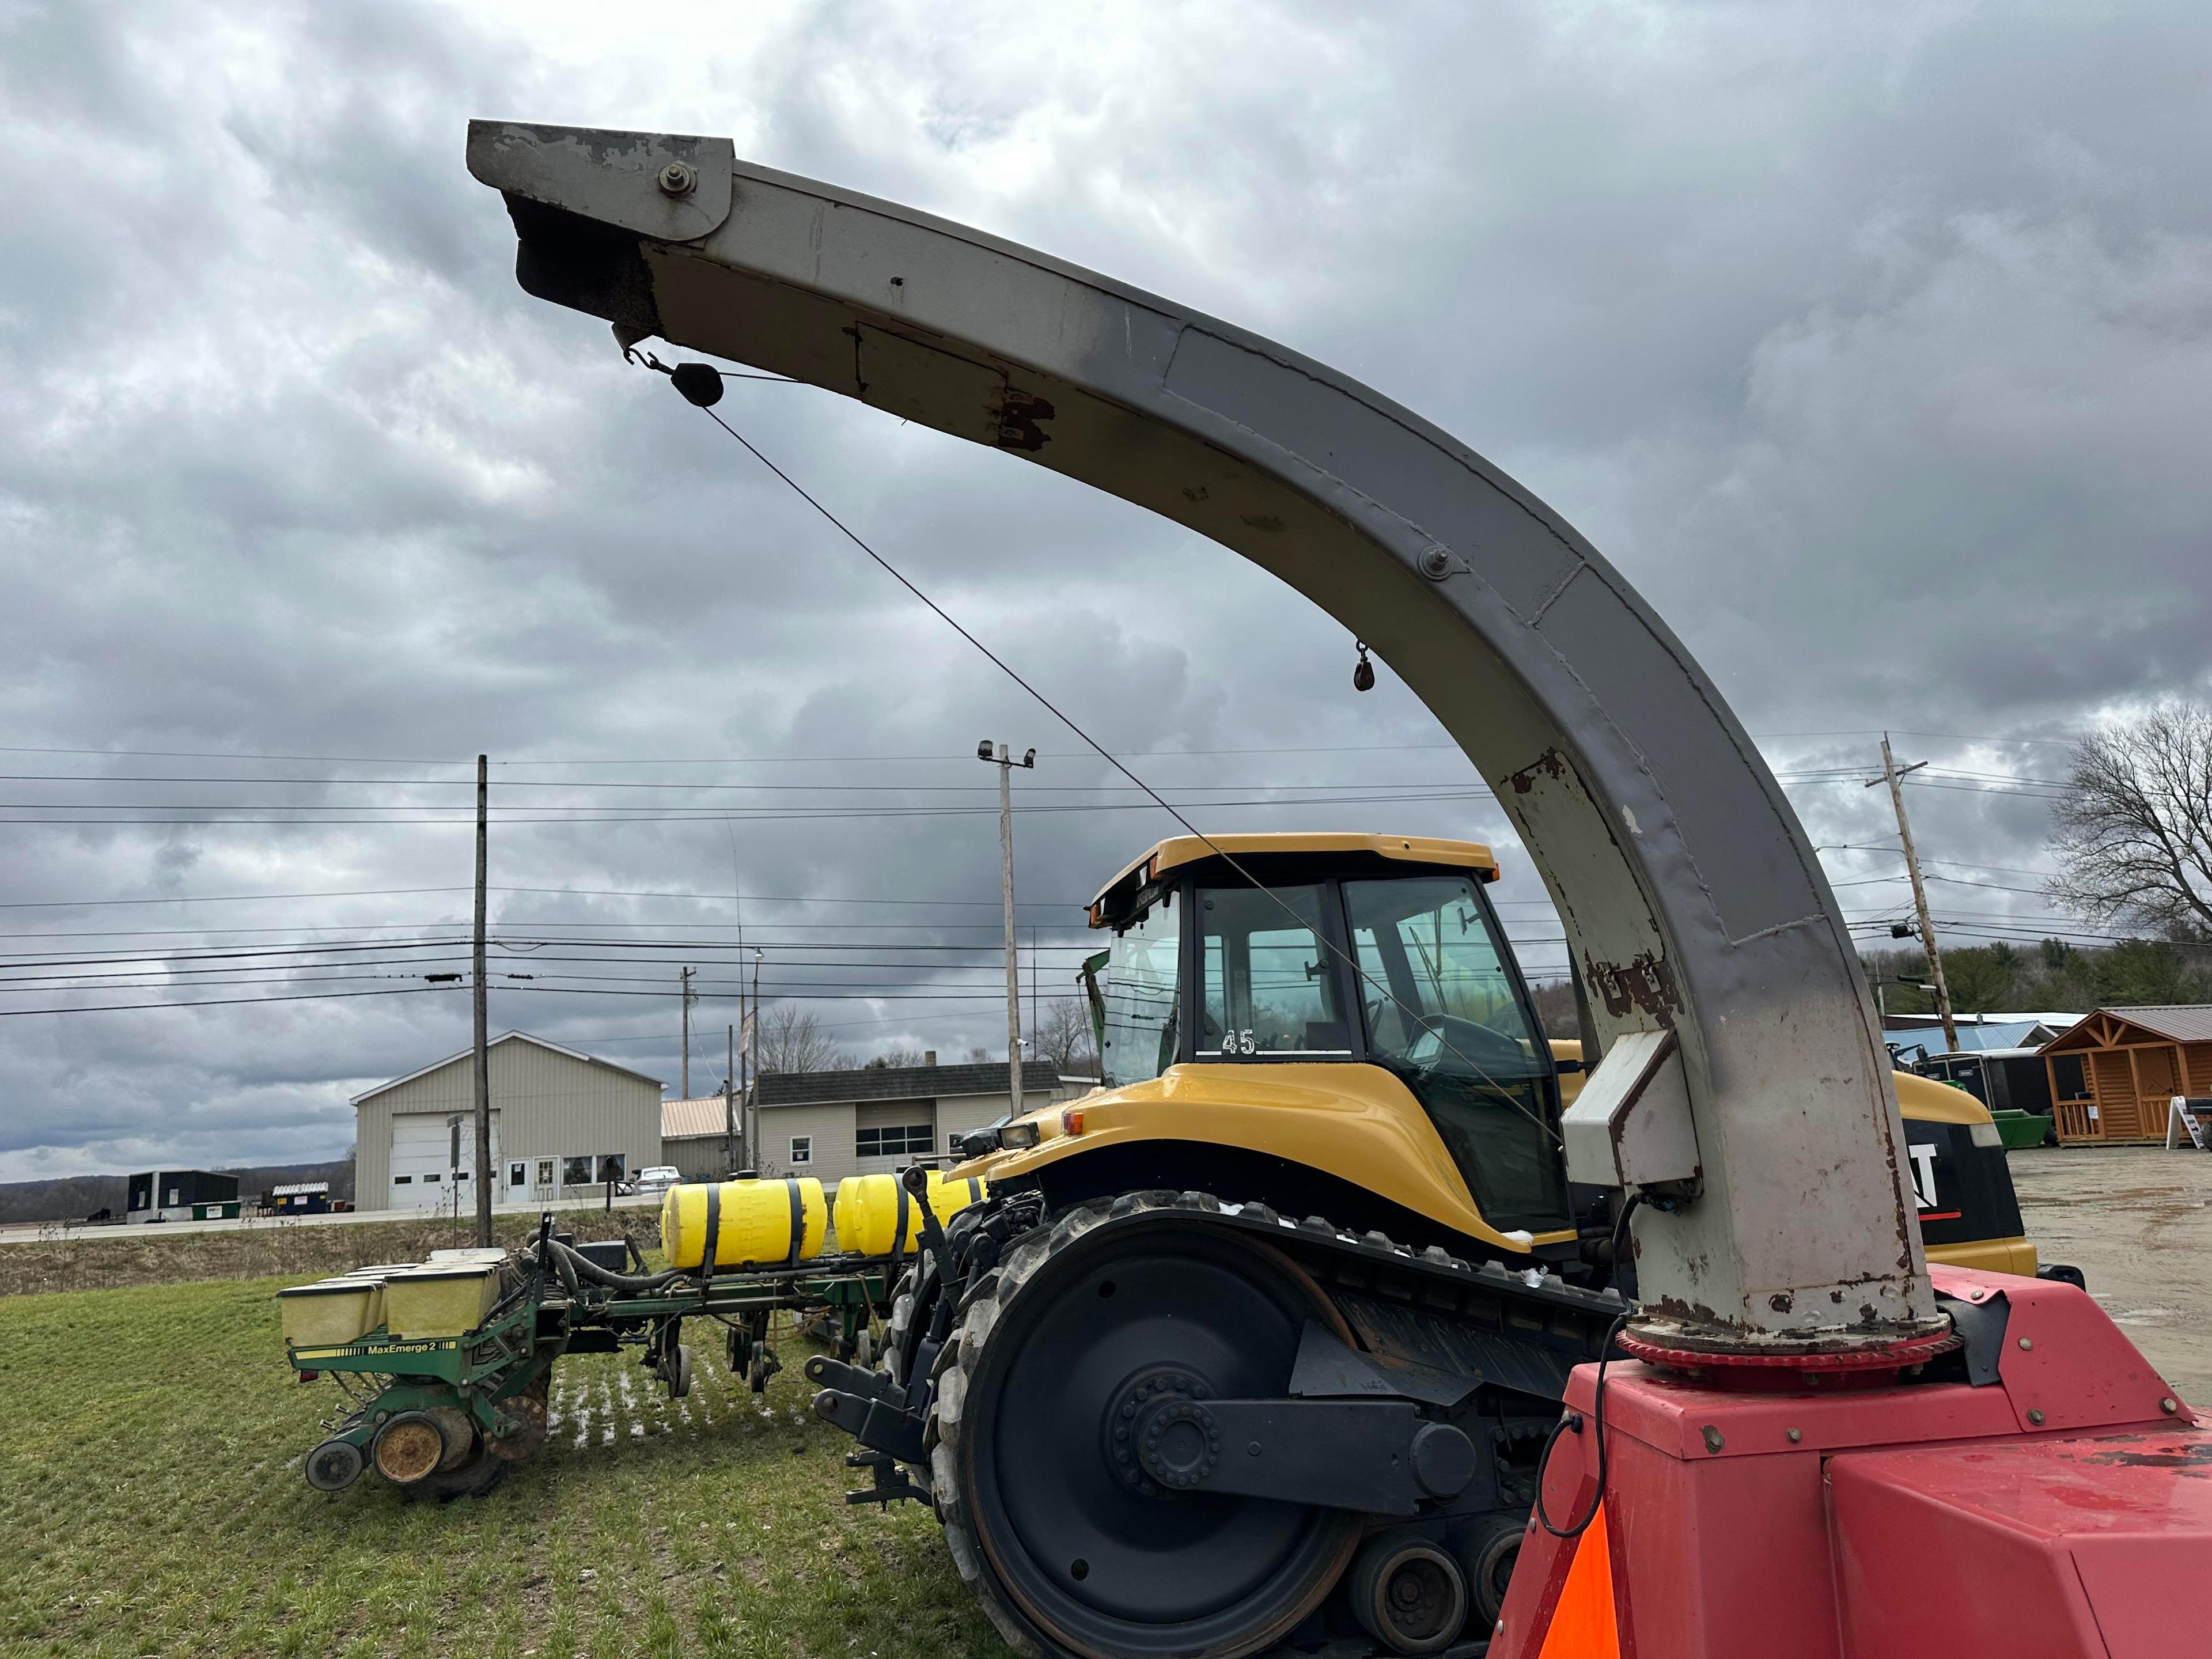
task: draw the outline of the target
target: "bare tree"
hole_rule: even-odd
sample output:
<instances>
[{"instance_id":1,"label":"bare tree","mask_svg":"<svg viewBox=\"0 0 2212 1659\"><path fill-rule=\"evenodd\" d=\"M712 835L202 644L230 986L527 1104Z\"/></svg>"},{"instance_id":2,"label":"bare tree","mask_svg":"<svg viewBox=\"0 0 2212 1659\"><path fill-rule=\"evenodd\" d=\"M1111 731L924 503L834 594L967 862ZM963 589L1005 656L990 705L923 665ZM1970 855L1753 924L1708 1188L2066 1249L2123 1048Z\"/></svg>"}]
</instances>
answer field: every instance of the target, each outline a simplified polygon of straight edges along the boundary
<instances>
[{"instance_id":1,"label":"bare tree","mask_svg":"<svg viewBox=\"0 0 2212 1659\"><path fill-rule=\"evenodd\" d=\"M770 1008L758 1024L759 1066L762 1074L808 1073L850 1068L855 1063L851 1056L837 1048L823 1030L815 1013L786 1001Z\"/></svg>"},{"instance_id":2,"label":"bare tree","mask_svg":"<svg viewBox=\"0 0 2212 1659\"><path fill-rule=\"evenodd\" d=\"M2134 721L2086 738L2074 749L2067 784L2069 794L2053 811L2057 830L2052 844L2061 868L2048 885L2054 900L2092 922L2120 921L2179 939L2212 937L2212 710L2192 705L2166 705Z\"/></svg>"},{"instance_id":3,"label":"bare tree","mask_svg":"<svg viewBox=\"0 0 2212 1659\"><path fill-rule=\"evenodd\" d=\"M1085 1003L1074 998L1062 998L1044 1006L1037 1030L1032 1034L1037 1055L1053 1066L1058 1073L1097 1076L1098 1066L1089 1011Z\"/></svg>"},{"instance_id":4,"label":"bare tree","mask_svg":"<svg viewBox=\"0 0 2212 1659\"><path fill-rule=\"evenodd\" d=\"M921 1050L906 1048L892 1048L866 1061L866 1068L880 1069L918 1067L926 1064L926 1053Z\"/></svg>"}]
</instances>

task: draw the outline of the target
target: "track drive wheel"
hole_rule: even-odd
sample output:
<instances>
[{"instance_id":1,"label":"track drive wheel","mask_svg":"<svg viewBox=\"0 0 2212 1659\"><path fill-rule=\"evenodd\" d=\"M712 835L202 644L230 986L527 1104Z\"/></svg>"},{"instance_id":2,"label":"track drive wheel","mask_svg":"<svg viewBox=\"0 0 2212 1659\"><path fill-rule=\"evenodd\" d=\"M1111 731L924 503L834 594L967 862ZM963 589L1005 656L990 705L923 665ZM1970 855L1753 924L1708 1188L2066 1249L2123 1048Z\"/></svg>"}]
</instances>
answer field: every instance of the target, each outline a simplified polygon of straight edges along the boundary
<instances>
[{"instance_id":1,"label":"track drive wheel","mask_svg":"<svg viewBox=\"0 0 2212 1659\"><path fill-rule=\"evenodd\" d=\"M1171 1655L1236 1659L1285 1638L1335 1586L1360 1539L1361 1518L1350 1513L1225 1495L1164 1492L1127 1456L1126 1407L1174 1391L1224 1399L1284 1395L1307 1320L1348 1337L1339 1315L1304 1272L1268 1246L1193 1223L1217 1203L1201 1194L1148 1193L1080 1207L1027 1237L972 1289L941 1372L933 1413L932 1483L955 1565L1001 1633L1022 1654L1123 1659Z\"/></svg>"}]
</instances>

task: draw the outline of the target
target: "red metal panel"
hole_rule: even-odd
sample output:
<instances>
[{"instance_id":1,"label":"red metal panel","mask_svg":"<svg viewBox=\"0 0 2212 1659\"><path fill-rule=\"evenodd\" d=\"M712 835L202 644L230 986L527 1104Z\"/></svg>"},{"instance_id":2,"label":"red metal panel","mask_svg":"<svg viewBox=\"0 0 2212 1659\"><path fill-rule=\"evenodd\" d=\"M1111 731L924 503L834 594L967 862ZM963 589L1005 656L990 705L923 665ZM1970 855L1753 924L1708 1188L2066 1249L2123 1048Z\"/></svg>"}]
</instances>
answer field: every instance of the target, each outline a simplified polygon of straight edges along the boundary
<instances>
[{"instance_id":1,"label":"red metal panel","mask_svg":"<svg viewBox=\"0 0 2212 1659\"><path fill-rule=\"evenodd\" d=\"M1945 1294L1983 1304L2002 1291L2009 1307L1996 1387L1911 1381L1886 1389L1745 1393L1710 1387L1630 1362L1610 1368L1606 1401L1608 1455L1607 1518L1621 1653L1644 1659L2130 1659L2212 1650L2212 1445L2141 1356L2089 1297L2069 1285L1940 1267L1932 1274ZM1532 1531L1492 1650L1495 1659L1536 1659L1570 1565L1569 1548ZM1545 1480L1547 1510L1561 1521L1586 1508L1595 1472L1594 1367L1573 1376L1567 1399L1586 1427L1560 1438Z\"/></svg>"},{"instance_id":2,"label":"red metal panel","mask_svg":"<svg viewBox=\"0 0 2212 1659\"><path fill-rule=\"evenodd\" d=\"M2196 1418L2090 1296L2070 1285L1972 1270L1932 1267L1929 1273L1940 1292L1959 1297L2002 1291L2010 1307L1999 1367L2002 1391L2021 1431L2041 1432L2128 1424L2194 1424ZM1893 1441L1932 1437L1892 1435Z\"/></svg>"},{"instance_id":3,"label":"red metal panel","mask_svg":"<svg viewBox=\"0 0 2212 1659\"><path fill-rule=\"evenodd\" d=\"M1829 1471L1837 1587L1844 1659L1960 1659L1968 1655L2002 1655L2004 1659L2085 1659L2106 1653L2095 1619L2063 1543L1920 1491L1903 1477L1919 1452L1846 1454L1832 1460ZM1977 1449L1972 1454L1985 1467L1996 1450Z\"/></svg>"},{"instance_id":4,"label":"red metal panel","mask_svg":"<svg viewBox=\"0 0 2212 1659\"><path fill-rule=\"evenodd\" d=\"M2085 1654L2142 1659L2212 1650L2212 1437L2194 1430L2159 1433L2123 1432L1842 1455L1829 1462L1838 1584L1849 1659L1954 1659L1985 1651L2014 1659L2078 1659Z\"/></svg>"},{"instance_id":5,"label":"red metal panel","mask_svg":"<svg viewBox=\"0 0 2212 1659\"><path fill-rule=\"evenodd\" d=\"M1796 1394L1747 1394L1700 1386L1631 1362L1610 1366L1606 1410L1609 1431L1620 1430L1680 1459L1694 1462L1756 1454L1826 1450L2014 1433L2019 1426L2002 1389L1972 1389L1963 1384L1915 1383L1881 1389L1850 1390L1824 1395L1812 1389ZM1704 1433L1708 1426L1723 1430L1723 1449L1713 1452ZM1577 1376L1568 1399L1587 1401L1588 1391Z\"/></svg>"}]
</instances>

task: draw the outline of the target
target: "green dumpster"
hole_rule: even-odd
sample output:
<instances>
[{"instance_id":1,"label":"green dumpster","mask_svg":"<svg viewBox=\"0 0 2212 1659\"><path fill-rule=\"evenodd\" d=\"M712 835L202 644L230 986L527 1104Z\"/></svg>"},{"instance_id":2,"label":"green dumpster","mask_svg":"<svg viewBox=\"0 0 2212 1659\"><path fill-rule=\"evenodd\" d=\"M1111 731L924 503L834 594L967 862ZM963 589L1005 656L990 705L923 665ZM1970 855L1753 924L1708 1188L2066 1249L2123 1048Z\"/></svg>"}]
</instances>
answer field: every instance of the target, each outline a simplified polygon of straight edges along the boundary
<instances>
[{"instance_id":1,"label":"green dumpster","mask_svg":"<svg viewBox=\"0 0 2212 1659\"><path fill-rule=\"evenodd\" d=\"M2045 1144L2051 1134L2051 1120L2040 1115L2016 1109L2001 1109L1991 1113L2005 1146L2008 1150L2037 1147Z\"/></svg>"}]
</instances>

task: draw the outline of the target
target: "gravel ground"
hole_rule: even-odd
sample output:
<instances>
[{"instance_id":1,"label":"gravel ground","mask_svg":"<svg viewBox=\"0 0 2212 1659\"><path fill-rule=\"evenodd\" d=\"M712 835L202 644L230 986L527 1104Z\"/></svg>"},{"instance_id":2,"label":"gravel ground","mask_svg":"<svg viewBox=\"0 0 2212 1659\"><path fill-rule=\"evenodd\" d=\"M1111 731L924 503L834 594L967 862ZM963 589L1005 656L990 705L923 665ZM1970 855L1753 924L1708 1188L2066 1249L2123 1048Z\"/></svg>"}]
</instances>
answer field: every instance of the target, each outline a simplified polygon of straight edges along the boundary
<instances>
[{"instance_id":1,"label":"gravel ground","mask_svg":"<svg viewBox=\"0 0 2212 1659\"><path fill-rule=\"evenodd\" d=\"M2083 1269L2092 1294L2183 1398L2202 1411L2212 1407L2212 1156L2189 1149L2117 1148L2050 1148L2013 1152L2008 1158L2027 1233L2045 1262L2069 1262Z\"/></svg>"}]
</instances>

